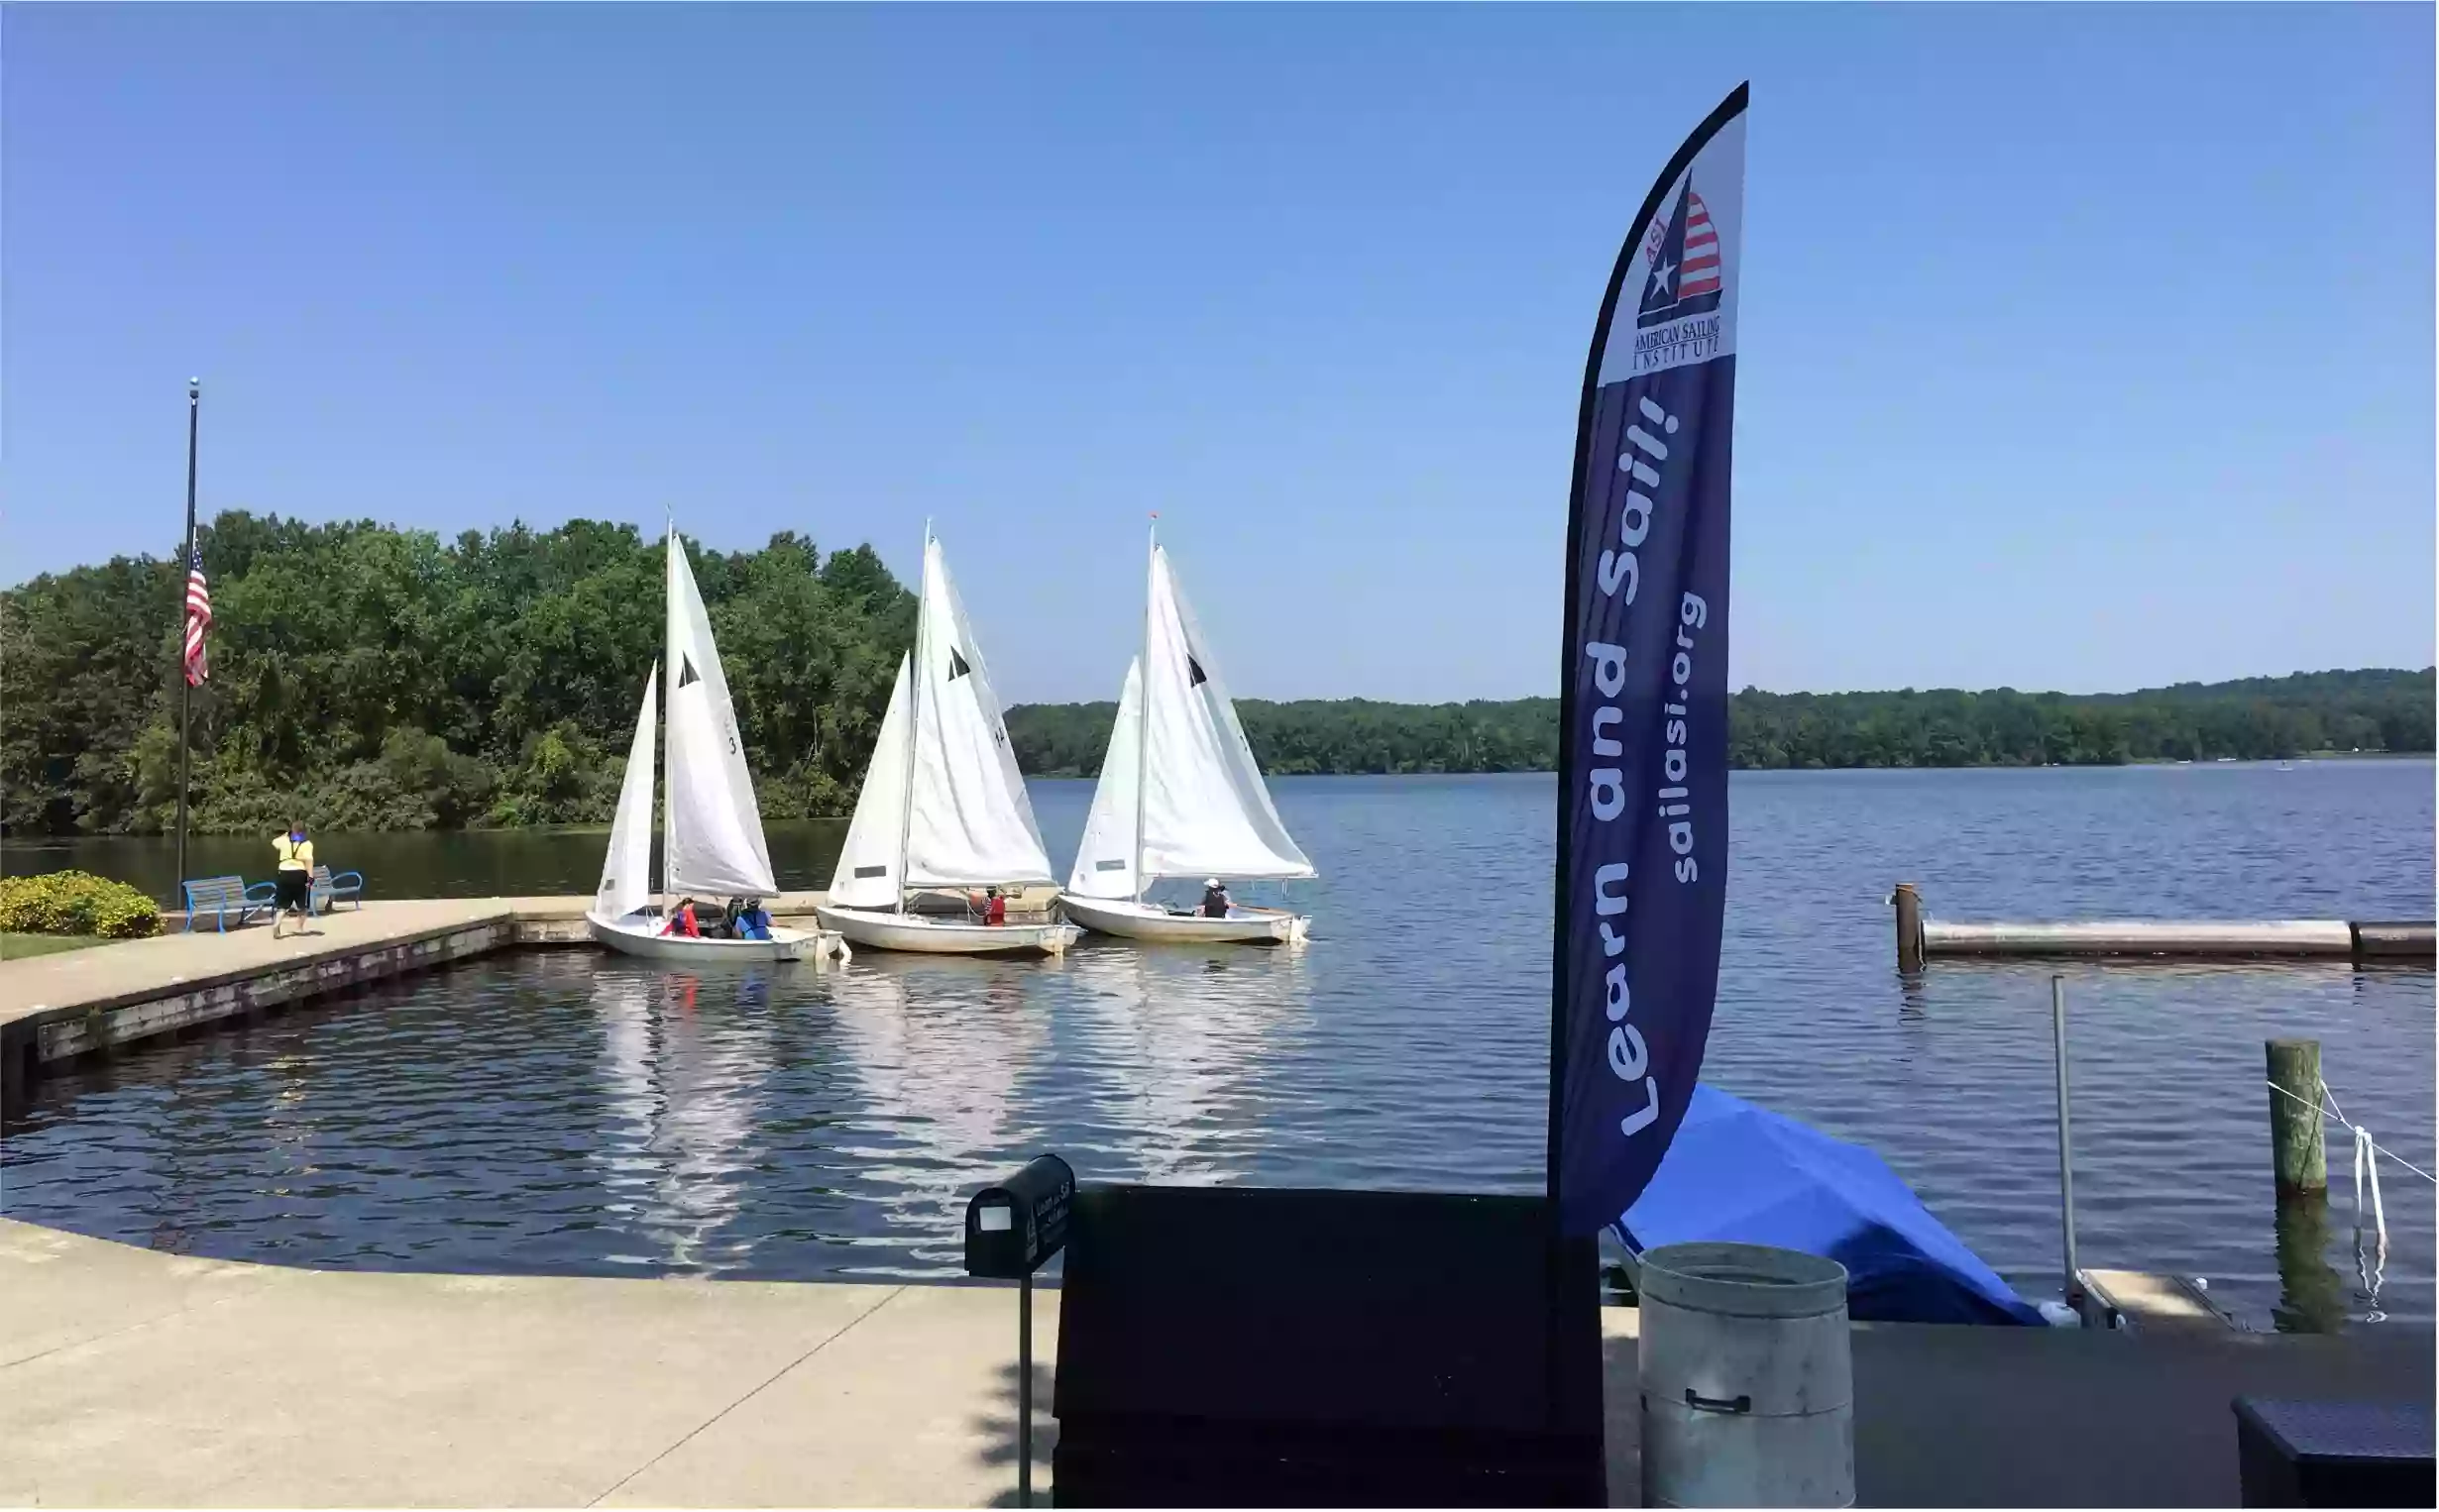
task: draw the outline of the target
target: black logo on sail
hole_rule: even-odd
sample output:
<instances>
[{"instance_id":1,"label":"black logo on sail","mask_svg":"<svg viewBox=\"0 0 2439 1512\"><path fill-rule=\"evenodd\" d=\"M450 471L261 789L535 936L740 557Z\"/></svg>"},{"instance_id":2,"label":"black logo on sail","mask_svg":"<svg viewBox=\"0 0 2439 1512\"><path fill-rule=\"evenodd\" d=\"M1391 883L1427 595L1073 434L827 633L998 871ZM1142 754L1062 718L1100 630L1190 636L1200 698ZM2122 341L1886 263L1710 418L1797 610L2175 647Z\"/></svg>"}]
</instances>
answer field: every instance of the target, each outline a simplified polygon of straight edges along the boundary
<instances>
[{"instance_id":1,"label":"black logo on sail","mask_svg":"<svg viewBox=\"0 0 2439 1512\"><path fill-rule=\"evenodd\" d=\"M969 674L971 670L969 663L963 658L956 648L950 647L948 681L952 682L958 678Z\"/></svg>"},{"instance_id":2,"label":"black logo on sail","mask_svg":"<svg viewBox=\"0 0 2439 1512\"><path fill-rule=\"evenodd\" d=\"M700 681L699 675L691 662L691 658L682 656L681 663L682 670L677 686L683 688Z\"/></svg>"},{"instance_id":3,"label":"black logo on sail","mask_svg":"<svg viewBox=\"0 0 2439 1512\"><path fill-rule=\"evenodd\" d=\"M1686 316L1716 311L1721 298L1721 269L1718 236L1690 178L1663 235L1642 293L1636 327L1646 328Z\"/></svg>"},{"instance_id":4,"label":"black logo on sail","mask_svg":"<svg viewBox=\"0 0 2439 1512\"><path fill-rule=\"evenodd\" d=\"M1189 687L1200 686L1208 680L1207 675L1190 652L1187 657L1189 672Z\"/></svg>"}]
</instances>

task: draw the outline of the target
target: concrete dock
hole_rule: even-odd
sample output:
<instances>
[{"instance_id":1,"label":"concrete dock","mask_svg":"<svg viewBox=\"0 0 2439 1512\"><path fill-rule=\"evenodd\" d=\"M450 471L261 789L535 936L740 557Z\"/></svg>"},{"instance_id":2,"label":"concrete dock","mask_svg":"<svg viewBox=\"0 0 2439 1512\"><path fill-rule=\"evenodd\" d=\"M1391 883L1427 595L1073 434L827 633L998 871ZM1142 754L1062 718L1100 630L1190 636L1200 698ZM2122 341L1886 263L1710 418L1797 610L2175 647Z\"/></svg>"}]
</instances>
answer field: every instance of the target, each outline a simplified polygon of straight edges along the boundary
<instances>
[{"instance_id":1,"label":"concrete dock","mask_svg":"<svg viewBox=\"0 0 2439 1512\"><path fill-rule=\"evenodd\" d=\"M0 963L0 1104L4 1104L48 1065L222 1021L240 1021L279 1007L499 949L521 946L592 945L585 916L594 901L590 896L368 901L316 917L311 932L273 934L267 916L223 933L208 916L189 929L182 915L165 915L165 934ZM765 900L775 921L824 936L798 969L826 970L839 936L820 929L816 911L827 893L801 890ZM1043 918L1055 904L1056 887L1037 885L1011 890L1011 919ZM946 912L962 906L959 895L923 893L910 900L918 912Z\"/></svg>"},{"instance_id":2,"label":"concrete dock","mask_svg":"<svg viewBox=\"0 0 2439 1512\"><path fill-rule=\"evenodd\" d=\"M1006 1505L1014 1499L1015 1293L1009 1288L493 1277L313 1271L166 1255L0 1219L0 1505L637 1506ZM2239 1497L2231 1397L2244 1393L2432 1403L2433 1335L2428 1328L2380 1328L2345 1337L1855 1325L1857 1500L1884 1506L2234 1505ZM1636 1310L1603 1309L1611 1504L1634 1505L1637 1481ZM1037 1292L1037 1490L1048 1487L1058 1294Z\"/></svg>"},{"instance_id":3,"label":"concrete dock","mask_svg":"<svg viewBox=\"0 0 2439 1512\"><path fill-rule=\"evenodd\" d=\"M310 932L275 934L264 920L222 933L206 921L155 937L0 962L0 1097L6 1097L49 1064L224 1020L239 1020L309 998L513 946L588 944L587 897L374 901L318 916ZM820 893L792 893L769 901L775 920L811 929ZM819 953L801 969L822 969Z\"/></svg>"},{"instance_id":4,"label":"concrete dock","mask_svg":"<svg viewBox=\"0 0 2439 1512\"><path fill-rule=\"evenodd\" d=\"M997 1288L525 1278L323 1272L170 1256L0 1220L0 1504L122 1506L554 1506L989 1505L1014 1487L1015 1293ZM1056 1295L1043 1292L1035 1330L1044 1362L1055 1350ZM1037 1432L1037 1484L1047 1483L1050 1431Z\"/></svg>"}]
</instances>

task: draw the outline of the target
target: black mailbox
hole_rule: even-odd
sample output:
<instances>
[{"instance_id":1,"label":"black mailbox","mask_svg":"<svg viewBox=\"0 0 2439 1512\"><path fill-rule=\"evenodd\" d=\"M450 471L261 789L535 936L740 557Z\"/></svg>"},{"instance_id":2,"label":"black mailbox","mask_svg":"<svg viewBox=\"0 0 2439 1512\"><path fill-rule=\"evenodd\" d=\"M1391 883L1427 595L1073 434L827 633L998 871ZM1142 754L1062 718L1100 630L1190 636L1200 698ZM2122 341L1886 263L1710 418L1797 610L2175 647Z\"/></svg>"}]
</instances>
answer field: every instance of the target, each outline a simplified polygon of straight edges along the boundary
<instances>
[{"instance_id":1,"label":"black mailbox","mask_svg":"<svg viewBox=\"0 0 2439 1512\"><path fill-rule=\"evenodd\" d=\"M1053 1153L1036 1158L1002 1184L983 1189L970 1200L965 1221L965 1263L970 1276L1013 1280L1028 1277L1064 1246L1070 1207L1075 1177L1065 1161Z\"/></svg>"}]
</instances>

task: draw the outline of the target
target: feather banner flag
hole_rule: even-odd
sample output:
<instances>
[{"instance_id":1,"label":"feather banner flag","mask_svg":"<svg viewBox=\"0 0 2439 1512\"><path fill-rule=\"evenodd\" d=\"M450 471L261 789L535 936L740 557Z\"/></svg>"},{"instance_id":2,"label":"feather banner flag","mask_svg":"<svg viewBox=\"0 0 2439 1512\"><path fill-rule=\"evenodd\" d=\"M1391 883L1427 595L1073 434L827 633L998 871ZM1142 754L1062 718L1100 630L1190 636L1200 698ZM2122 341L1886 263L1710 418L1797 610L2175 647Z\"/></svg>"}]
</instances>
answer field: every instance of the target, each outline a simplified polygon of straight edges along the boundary
<instances>
[{"instance_id":1,"label":"feather banner flag","mask_svg":"<svg viewBox=\"0 0 2439 1512\"><path fill-rule=\"evenodd\" d=\"M1582 391L1568 534L1553 962L1549 1187L1562 1234L1591 1235L1617 1219L1648 1183L1687 1110L1702 1062L1718 984L1727 860L1727 686L1730 467L1747 88L1740 84L1675 153L1633 222L1604 298Z\"/></svg>"}]
</instances>

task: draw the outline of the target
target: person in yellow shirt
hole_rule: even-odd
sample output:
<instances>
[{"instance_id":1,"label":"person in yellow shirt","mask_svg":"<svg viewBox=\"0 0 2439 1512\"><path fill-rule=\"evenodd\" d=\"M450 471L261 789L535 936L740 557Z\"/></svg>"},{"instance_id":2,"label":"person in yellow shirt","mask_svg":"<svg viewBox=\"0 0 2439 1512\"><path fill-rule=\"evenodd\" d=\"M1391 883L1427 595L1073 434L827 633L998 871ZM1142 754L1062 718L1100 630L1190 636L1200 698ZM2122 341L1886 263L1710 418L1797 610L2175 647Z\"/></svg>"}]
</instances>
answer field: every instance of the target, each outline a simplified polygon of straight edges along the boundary
<instances>
[{"instance_id":1,"label":"person in yellow shirt","mask_svg":"<svg viewBox=\"0 0 2439 1512\"><path fill-rule=\"evenodd\" d=\"M276 883L274 936L278 936L281 919L292 911L297 916L299 932L310 932L310 882L314 861L313 845L303 824L292 820L286 832L275 836L273 842L278 859Z\"/></svg>"}]
</instances>

